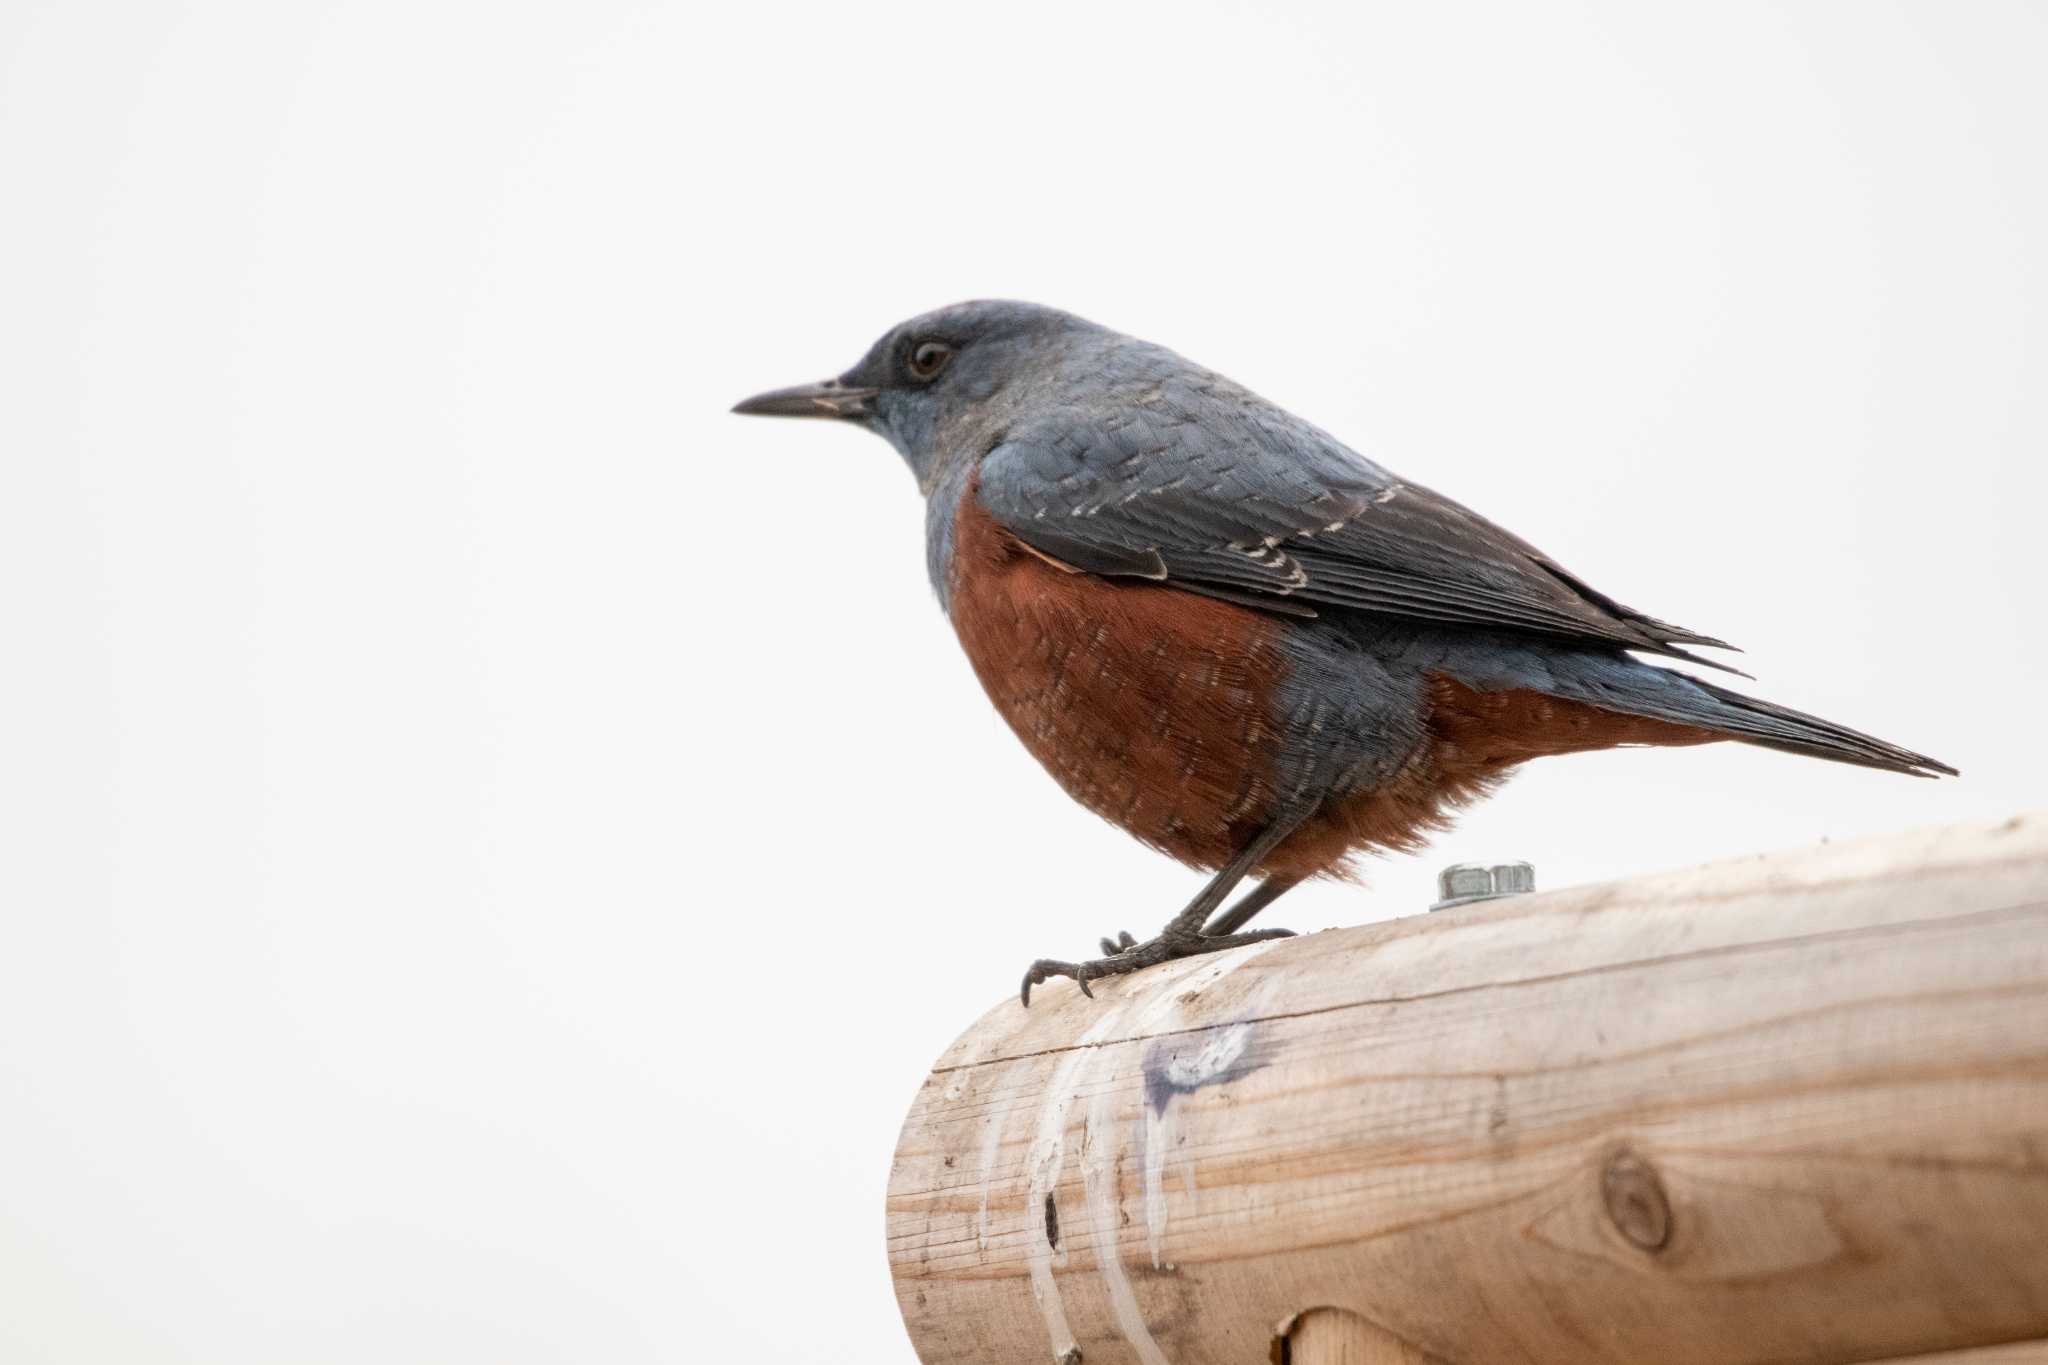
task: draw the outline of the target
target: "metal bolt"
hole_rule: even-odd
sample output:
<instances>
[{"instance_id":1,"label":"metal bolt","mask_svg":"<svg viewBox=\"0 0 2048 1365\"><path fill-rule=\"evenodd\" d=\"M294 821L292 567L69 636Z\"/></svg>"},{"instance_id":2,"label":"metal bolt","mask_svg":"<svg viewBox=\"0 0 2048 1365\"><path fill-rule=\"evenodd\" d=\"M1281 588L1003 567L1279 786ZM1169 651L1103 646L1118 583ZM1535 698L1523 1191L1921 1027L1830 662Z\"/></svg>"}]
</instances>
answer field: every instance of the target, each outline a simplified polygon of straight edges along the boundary
<instances>
[{"instance_id":1,"label":"metal bolt","mask_svg":"<svg viewBox=\"0 0 2048 1365\"><path fill-rule=\"evenodd\" d=\"M1533 865L1526 861L1491 865L1462 863L1448 866L1439 874L1439 900L1430 907L1431 911L1534 891L1535 885Z\"/></svg>"}]
</instances>

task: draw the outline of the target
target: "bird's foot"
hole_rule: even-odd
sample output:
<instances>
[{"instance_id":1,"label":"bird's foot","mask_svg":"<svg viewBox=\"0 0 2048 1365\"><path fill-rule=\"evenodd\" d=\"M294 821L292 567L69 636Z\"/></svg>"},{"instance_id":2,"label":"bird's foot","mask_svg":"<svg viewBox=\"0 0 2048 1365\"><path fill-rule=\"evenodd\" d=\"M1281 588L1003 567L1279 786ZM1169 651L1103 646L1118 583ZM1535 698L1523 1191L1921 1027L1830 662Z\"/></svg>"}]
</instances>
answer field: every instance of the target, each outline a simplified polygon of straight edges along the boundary
<instances>
[{"instance_id":1,"label":"bird's foot","mask_svg":"<svg viewBox=\"0 0 2048 1365\"><path fill-rule=\"evenodd\" d=\"M1028 1009L1032 988L1057 976L1074 979L1084 996L1094 996L1088 985L1091 980L1125 974L1168 961L1294 935L1292 930L1268 929L1220 935L1167 932L1140 944L1126 932L1100 940L1105 956L1083 963L1043 958L1033 963L1024 976L1019 998Z\"/></svg>"}]
</instances>

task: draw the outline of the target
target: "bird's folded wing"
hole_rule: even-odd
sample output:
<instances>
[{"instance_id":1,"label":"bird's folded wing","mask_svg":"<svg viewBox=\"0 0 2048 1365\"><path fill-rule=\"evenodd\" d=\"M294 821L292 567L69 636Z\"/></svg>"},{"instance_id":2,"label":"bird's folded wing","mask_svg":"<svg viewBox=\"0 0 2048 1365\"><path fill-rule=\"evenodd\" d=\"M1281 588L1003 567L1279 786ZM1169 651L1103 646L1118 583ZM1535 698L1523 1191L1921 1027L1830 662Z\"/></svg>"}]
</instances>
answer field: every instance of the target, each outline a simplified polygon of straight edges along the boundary
<instances>
[{"instance_id":1,"label":"bird's folded wing","mask_svg":"<svg viewBox=\"0 0 2048 1365\"><path fill-rule=\"evenodd\" d=\"M1033 549L1079 569L1106 576L1145 579L1286 614L1309 617L1327 609L1349 609L1581 639L1691 659L1678 645L1726 646L1722 642L1643 615L1592 589L1532 546L1444 496L1396 478L1308 424L1263 404L1195 418L1169 407L1125 407L1099 417L1067 416L1010 432L983 460L977 494L995 519Z\"/></svg>"}]
</instances>

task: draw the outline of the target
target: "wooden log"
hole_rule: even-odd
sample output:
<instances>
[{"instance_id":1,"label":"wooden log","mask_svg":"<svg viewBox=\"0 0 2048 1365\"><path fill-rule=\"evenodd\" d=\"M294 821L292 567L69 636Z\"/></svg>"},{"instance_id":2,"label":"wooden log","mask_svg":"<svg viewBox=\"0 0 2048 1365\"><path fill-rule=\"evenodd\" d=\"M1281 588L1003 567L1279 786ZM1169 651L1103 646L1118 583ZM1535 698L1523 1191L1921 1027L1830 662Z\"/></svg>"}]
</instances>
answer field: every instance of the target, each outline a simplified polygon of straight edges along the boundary
<instances>
[{"instance_id":1,"label":"wooden log","mask_svg":"<svg viewBox=\"0 0 2048 1365\"><path fill-rule=\"evenodd\" d=\"M1879 1360L2048 1337L2048 816L1760 857L1617 884L1576 888L1248 947L1097 984L1094 1001L1057 987L993 1008L936 1062L902 1130L887 1203L889 1252L903 1319L925 1364L1218 1365L1277 1358L1285 1331L1315 1309L1342 1309L1441 1362L1668 1365Z\"/></svg>"}]
</instances>

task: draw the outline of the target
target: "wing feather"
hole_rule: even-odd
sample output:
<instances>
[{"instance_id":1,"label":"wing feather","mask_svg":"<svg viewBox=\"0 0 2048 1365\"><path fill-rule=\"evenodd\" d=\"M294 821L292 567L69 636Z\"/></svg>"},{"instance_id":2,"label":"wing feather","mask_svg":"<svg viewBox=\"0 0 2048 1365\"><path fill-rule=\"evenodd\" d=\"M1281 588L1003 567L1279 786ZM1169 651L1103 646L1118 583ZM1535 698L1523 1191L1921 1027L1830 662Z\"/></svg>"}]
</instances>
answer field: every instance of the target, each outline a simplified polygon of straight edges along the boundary
<instances>
[{"instance_id":1,"label":"wing feather","mask_svg":"<svg viewBox=\"0 0 2048 1365\"><path fill-rule=\"evenodd\" d=\"M1216 376L1198 372L1171 376L1096 412L1070 412L1011 432L983 458L977 494L992 515L1023 542L1074 567L1105 576L1139 578L1299 617L1330 609L1381 613L1606 643L1726 667L1690 654L1681 645L1729 648L1721 641L1650 617L1596 591L1533 546L1439 493L1396 477L1318 430Z\"/></svg>"}]
</instances>

